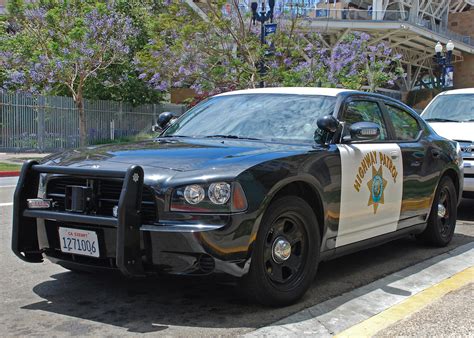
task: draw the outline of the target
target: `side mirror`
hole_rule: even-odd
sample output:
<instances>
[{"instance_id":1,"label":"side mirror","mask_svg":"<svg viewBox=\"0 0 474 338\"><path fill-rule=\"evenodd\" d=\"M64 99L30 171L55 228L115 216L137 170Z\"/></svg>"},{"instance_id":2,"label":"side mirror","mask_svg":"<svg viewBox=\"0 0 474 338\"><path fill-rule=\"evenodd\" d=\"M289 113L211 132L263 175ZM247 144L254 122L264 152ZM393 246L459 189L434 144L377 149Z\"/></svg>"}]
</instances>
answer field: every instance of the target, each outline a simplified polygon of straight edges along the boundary
<instances>
[{"instance_id":1,"label":"side mirror","mask_svg":"<svg viewBox=\"0 0 474 338\"><path fill-rule=\"evenodd\" d=\"M158 117L157 125L153 126L152 129L154 131L160 131L164 129L173 118L174 117L172 113L170 112L162 112Z\"/></svg>"},{"instance_id":2,"label":"side mirror","mask_svg":"<svg viewBox=\"0 0 474 338\"><path fill-rule=\"evenodd\" d=\"M336 118L332 115L324 115L326 116L319 117L317 121L317 125L319 129L323 130L323 131L332 133L336 132L338 128L340 123L337 118Z\"/></svg>"},{"instance_id":3,"label":"side mirror","mask_svg":"<svg viewBox=\"0 0 474 338\"><path fill-rule=\"evenodd\" d=\"M371 122L358 122L351 125L349 129L350 135L350 140L359 141L376 140L380 135L380 127L378 124Z\"/></svg>"}]
</instances>

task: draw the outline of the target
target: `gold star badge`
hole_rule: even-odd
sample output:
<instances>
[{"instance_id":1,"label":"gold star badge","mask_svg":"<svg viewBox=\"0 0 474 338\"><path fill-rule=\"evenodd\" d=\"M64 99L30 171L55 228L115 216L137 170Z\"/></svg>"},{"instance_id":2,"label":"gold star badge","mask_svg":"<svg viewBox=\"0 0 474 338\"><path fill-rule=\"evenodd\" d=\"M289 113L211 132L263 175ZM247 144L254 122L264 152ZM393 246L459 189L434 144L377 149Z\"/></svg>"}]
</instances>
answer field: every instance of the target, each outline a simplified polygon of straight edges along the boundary
<instances>
[{"instance_id":1,"label":"gold star badge","mask_svg":"<svg viewBox=\"0 0 474 338\"><path fill-rule=\"evenodd\" d=\"M373 205L374 210L374 214L376 214L379 203L384 205L384 192L387 182L383 177L382 164L379 168L377 171L373 165L372 168L372 179L367 183L369 190L370 194L368 204L368 206Z\"/></svg>"}]
</instances>

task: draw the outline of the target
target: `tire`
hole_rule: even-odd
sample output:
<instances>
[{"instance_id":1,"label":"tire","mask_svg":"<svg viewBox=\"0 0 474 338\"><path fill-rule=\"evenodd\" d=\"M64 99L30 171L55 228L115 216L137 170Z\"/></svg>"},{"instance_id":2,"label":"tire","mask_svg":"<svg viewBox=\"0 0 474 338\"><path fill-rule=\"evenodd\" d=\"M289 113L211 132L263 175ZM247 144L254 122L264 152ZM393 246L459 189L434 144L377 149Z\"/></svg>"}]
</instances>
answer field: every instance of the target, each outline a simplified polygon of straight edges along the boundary
<instances>
[{"instance_id":1,"label":"tire","mask_svg":"<svg viewBox=\"0 0 474 338\"><path fill-rule=\"evenodd\" d=\"M249 298L264 305L277 306L289 305L300 299L308 289L313 281L317 270L320 248L320 238L318 221L311 207L301 198L294 196L285 196L273 202L265 213L260 227L252 254L249 272L242 280L244 291ZM285 245L285 241L291 245L291 250Z\"/></svg>"},{"instance_id":2,"label":"tire","mask_svg":"<svg viewBox=\"0 0 474 338\"><path fill-rule=\"evenodd\" d=\"M418 236L418 238L431 245L442 247L449 244L453 236L456 224L457 216L457 196L455 187L452 181L449 177L445 176L441 180L435 193L435 195L428 220L426 229Z\"/></svg>"}]
</instances>

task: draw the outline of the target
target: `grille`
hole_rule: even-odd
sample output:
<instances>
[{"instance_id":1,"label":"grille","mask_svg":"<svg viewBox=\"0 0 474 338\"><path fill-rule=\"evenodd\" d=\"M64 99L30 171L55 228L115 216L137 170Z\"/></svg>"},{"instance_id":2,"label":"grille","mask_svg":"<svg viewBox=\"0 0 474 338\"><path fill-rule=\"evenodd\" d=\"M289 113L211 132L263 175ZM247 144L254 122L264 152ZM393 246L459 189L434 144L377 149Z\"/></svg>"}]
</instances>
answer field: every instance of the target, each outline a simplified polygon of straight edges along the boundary
<instances>
[{"instance_id":1,"label":"grille","mask_svg":"<svg viewBox=\"0 0 474 338\"><path fill-rule=\"evenodd\" d=\"M214 259L210 256L205 254L202 254L198 259L197 264L198 262L199 267L203 273L208 273L212 272L215 268L215 263Z\"/></svg>"},{"instance_id":2,"label":"grille","mask_svg":"<svg viewBox=\"0 0 474 338\"><path fill-rule=\"evenodd\" d=\"M92 187L96 198L95 214L102 216L113 216L113 207L118 205L123 182L122 180L92 179L79 178L75 177L62 176L60 177L54 177L49 180L46 187L47 197L54 201L56 206L56 210L65 211L65 194L66 186L70 185L85 186ZM143 224L153 224L157 219L157 211L154 194L149 187L145 186L143 188L141 209L142 221Z\"/></svg>"}]
</instances>

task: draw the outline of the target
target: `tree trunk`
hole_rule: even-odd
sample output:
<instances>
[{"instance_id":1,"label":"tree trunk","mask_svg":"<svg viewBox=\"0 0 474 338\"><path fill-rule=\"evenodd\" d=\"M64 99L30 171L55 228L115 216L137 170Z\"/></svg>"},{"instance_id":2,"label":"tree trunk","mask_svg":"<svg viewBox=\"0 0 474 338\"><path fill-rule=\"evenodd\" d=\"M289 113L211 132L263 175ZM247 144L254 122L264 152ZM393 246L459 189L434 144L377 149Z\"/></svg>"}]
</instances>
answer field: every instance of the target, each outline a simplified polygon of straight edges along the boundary
<instances>
[{"instance_id":1,"label":"tree trunk","mask_svg":"<svg viewBox=\"0 0 474 338\"><path fill-rule=\"evenodd\" d=\"M374 74L370 66L367 61L366 65L367 77L369 88L369 92L375 92L376 84L374 80Z\"/></svg>"},{"instance_id":2,"label":"tree trunk","mask_svg":"<svg viewBox=\"0 0 474 338\"><path fill-rule=\"evenodd\" d=\"M80 142L80 146L85 148L86 144L86 121L84 108L84 104L82 95L78 95L76 98L75 103L79 113L79 124Z\"/></svg>"}]
</instances>

